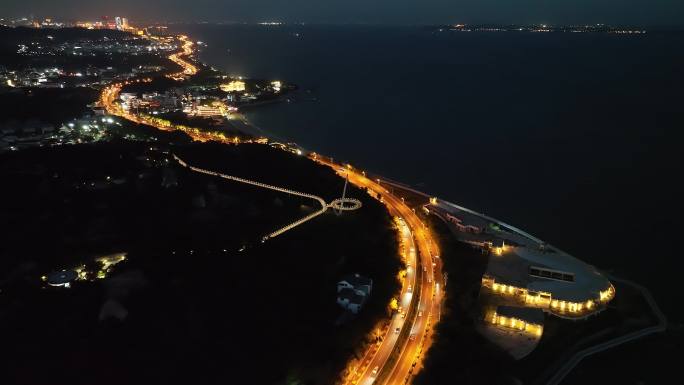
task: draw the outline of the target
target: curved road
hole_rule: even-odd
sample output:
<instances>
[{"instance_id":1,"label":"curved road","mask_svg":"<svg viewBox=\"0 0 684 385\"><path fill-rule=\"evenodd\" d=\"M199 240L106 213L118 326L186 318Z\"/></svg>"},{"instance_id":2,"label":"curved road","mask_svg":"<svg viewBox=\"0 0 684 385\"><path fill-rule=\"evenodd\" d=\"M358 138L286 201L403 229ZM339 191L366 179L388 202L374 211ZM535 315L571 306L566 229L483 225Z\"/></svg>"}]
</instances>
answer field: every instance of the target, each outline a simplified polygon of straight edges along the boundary
<instances>
[{"instance_id":1,"label":"curved road","mask_svg":"<svg viewBox=\"0 0 684 385\"><path fill-rule=\"evenodd\" d=\"M422 365L423 352L429 347L432 341L432 326L439 320L444 288L438 247L429 231L411 208L398 198L390 194L384 187L349 167L344 172L348 177L350 182L361 188L368 189L377 194L385 204L391 215L401 218L405 225L404 236L412 246L407 259L412 266L409 270L406 281L410 283L411 289L405 283L401 293L401 302L409 318L404 319L396 313L391 320L389 330L379 346L374 345L369 347L361 366L353 370L353 374L347 383L356 384L403 384L409 382L412 376ZM113 84L103 89L100 102L109 114L121 117L135 123L148 125L166 131L181 130L197 141L216 141L226 143L239 143L239 139L225 138L222 134L202 132L196 129L174 124L150 117L135 115L125 111L116 102L123 86L134 81ZM177 161L195 171L261 187L314 199L321 203L321 209L314 213L265 236L264 241L312 219L325 212L329 206L322 198L316 196L214 172L187 165L184 161L174 155ZM169 59L183 68L182 72L167 76L177 80L182 80L197 73L197 67L185 59L193 54L193 44L184 36L179 36L178 40L182 43L182 50L171 55ZM326 160L314 157L315 161L339 170L342 166ZM148 82L152 79L139 79L134 82ZM401 333L394 333L398 327ZM420 280L415 279L420 274Z\"/></svg>"},{"instance_id":2,"label":"curved road","mask_svg":"<svg viewBox=\"0 0 684 385\"><path fill-rule=\"evenodd\" d=\"M391 320L389 329L380 346L371 345L359 368L348 368L355 374L348 377L345 383L363 385L376 384L403 384L409 382L412 375L421 367L423 355L432 342L432 328L439 319L444 290L443 278L439 256L439 248L432 235L414 211L400 199L391 194L382 186L351 167L335 163L329 159L313 154L312 159L335 170L342 176L348 176L349 181L358 187L372 191L379 196L388 209L391 215L401 218L405 224L415 248L407 257L413 269L422 269L421 280L415 281L415 270L408 272L407 281L413 282L411 293L406 286L402 288L401 303L410 318L404 319L396 313ZM414 301L416 290L420 291L420 301ZM396 328L400 328L400 334L395 333ZM399 338L403 335L416 337ZM411 307L416 307L415 311L411 312Z\"/></svg>"}]
</instances>

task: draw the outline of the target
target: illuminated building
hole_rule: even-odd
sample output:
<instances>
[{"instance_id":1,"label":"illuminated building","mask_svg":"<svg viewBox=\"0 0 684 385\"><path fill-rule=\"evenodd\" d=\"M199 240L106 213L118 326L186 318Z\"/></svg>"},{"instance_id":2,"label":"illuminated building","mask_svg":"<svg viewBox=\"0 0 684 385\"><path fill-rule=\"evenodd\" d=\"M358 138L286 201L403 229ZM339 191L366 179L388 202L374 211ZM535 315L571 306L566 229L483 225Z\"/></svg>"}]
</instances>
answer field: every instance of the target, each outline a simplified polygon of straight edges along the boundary
<instances>
[{"instance_id":1,"label":"illuminated building","mask_svg":"<svg viewBox=\"0 0 684 385\"><path fill-rule=\"evenodd\" d=\"M491 218L445 201L433 199L427 207L429 213L435 215L447 223L459 240L481 248L485 252L490 252L487 269L482 279L482 286L492 293L518 305L537 308L559 317L575 319L584 318L603 310L615 295L615 288L596 268L548 244L521 230Z\"/></svg>"},{"instance_id":2,"label":"illuminated building","mask_svg":"<svg viewBox=\"0 0 684 385\"><path fill-rule=\"evenodd\" d=\"M355 314L359 312L372 290L373 280L362 276L358 274L349 274L337 283L337 304Z\"/></svg>"},{"instance_id":3,"label":"illuminated building","mask_svg":"<svg viewBox=\"0 0 684 385\"><path fill-rule=\"evenodd\" d=\"M615 290L611 283L593 267L584 263L565 253L555 250L536 250L522 247L504 246L490 256L488 267L481 284L497 295L509 297L529 307L534 307L563 318L584 318L605 309L608 302L614 298Z\"/></svg>"},{"instance_id":4,"label":"illuminated building","mask_svg":"<svg viewBox=\"0 0 684 385\"><path fill-rule=\"evenodd\" d=\"M129 23L127 18L117 16L114 20L114 25L115 29L120 30L127 30L131 27L129 27Z\"/></svg>"},{"instance_id":5,"label":"illuminated building","mask_svg":"<svg viewBox=\"0 0 684 385\"><path fill-rule=\"evenodd\" d=\"M538 309L521 307L507 306L498 306L495 311L486 316L486 321L500 328L513 330L526 333L536 337L541 337L543 330L543 312Z\"/></svg>"},{"instance_id":6,"label":"illuminated building","mask_svg":"<svg viewBox=\"0 0 684 385\"><path fill-rule=\"evenodd\" d=\"M190 115L194 115L202 117L208 117L223 116L225 110L221 106L211 105L196 105L190 110Z\"/></svg>"},{"instance_id":7,"label":"illuminated building","mask_svg":"<svg viewBox=\"0 0 684 385\"><path fill-rule=\"evenodd\" d=\"M240 92L245 91L246 87L245 88L245 83L244 81L236 80L231 81L231 82L223 84L220 85L220 89L225 92Z\"/></svg>"}]
</instances>

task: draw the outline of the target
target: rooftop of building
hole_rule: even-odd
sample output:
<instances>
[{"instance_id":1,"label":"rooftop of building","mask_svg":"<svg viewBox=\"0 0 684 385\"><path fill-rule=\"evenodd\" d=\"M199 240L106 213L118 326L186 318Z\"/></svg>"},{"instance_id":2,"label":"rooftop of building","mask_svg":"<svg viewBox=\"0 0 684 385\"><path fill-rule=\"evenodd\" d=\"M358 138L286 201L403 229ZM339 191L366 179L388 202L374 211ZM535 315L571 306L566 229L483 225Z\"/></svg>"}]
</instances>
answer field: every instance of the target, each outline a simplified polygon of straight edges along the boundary
<instances>
[{"instance_id":1,"label":"rooftop of building","mask_svg":"<svg viewBox=\"0 0 684 385\"><path fill-rule=\"evenodd\" d=\"M491 253L486 273L502 283L533 290L551 293L554 299L575 302L580 302L599 297L599 292L610 288L610 282L594 267L566 253L519 229L487 216L445 201L439 200L428 208L437 209L442 213L449 213L459 218L465 223L475 223L479 226L485 228L485 233L476 235L466 234L461 237L468 237L482 241L490 241L497 247L505 245L501 253ZM530 267L537 267L567 273L574 276L574 282L531 276Z\"/></svg>"},{"instance_id":2,"label":"rooftop of building","mask_svg":"<svg viewBox=\"0 0 684 385\"><path fill-rule=\"evenodd\" d=\"M363 304L364 300L365 300L365 296L359 295L355 290L348 288L346 288L341 290L338 294L338 298L345 299L349 301L351 303L359 304Z\"/></svg>"},{"instance_id":3,"label":"rooftop of building","mask_svg":"<svg viewBox=\"0 0 684 385\"><path fill-rule=\"evenodd\" d=\"M367 285L367 286L371 286L372 284L372 279L359 275L361 274L355 273L357 274L349 274L345 276L344 276L340 282L347 282L353 286L355 287Z\"/></svg>"},{"instance_id":4,"label":"rooftop of building","mask_svg":"<svg viewBox=\"0 0 684 385\"><path fill-rule=\"evenodd\" d=\"M595 268L566 253L556 250L543 251L526 247L517 247L507 246L501 254L491 253L486 273L502 283L525 288L529 290L551 293L554 299L576 302L581 302L598 297L600 292L610 287L610 282ZM570 282L557 279L536 277L529 274L532 267L541 268L573 274L574 281Z\"/></svg>"}]
</instances>

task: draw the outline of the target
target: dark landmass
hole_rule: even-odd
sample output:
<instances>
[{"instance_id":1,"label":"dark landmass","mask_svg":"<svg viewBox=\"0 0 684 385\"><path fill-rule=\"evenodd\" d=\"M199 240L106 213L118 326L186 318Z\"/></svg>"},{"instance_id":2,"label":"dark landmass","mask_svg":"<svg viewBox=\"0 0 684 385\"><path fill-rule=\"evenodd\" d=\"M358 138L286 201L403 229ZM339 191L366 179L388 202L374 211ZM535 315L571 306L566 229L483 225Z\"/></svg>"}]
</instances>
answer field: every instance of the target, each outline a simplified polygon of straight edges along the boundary
<instances>
[{"instance_id":1,"label":"dark landmass","mask_svg":"<svg viewBox=\"0 0 684 385\"><path fill-rule=\"evenodd\" d=\"M81 87L77 88L53 89L30 88L11 89L5 89L5 92L0 91L0 103L3 107L3 113L0 117L0 126L13 126L29 120L49 123L55 125L60 125L71 119L75 119L92 112L88 105L98 99L99 92L91 88Z\"/></svg>"},{"instance_id":2,"label":"dark landmass","mask_svg":"<svg viewBox=\"0 0 684 385\"><path fill-rule=\"evenodd\" d=\"M173 71L179 71L180 67L167 59L153 53L143 52L130 53L117 51L115 44L124 44L130 47L143 46L147 42L127 32L111 30L91 30L80 28L70 28L56 29L16 27L16 28L0 27L0 65L10 70L21 70L27 67L43 68L48 67L59 67L67 72L76 71L85 71L87 67L104 68L111 67L120 72L130 72L133 68L143 65L157 65L166 67ZM83 48L75 49L80 42L86 45L96 44L102 47L110 44L114 47L110 51L102 50L87 50L80 52ZM26 52L21 52L21 46L26 46Z\"/></svg>"},{"instance_id":3,"label":"dark landmass","mask_svg":"<svg viewBox=\"0 0 684 385\"><path fill-rule=\"evenodd\" d=\"M44 45L56 45L70 41L87 40L97 40L105 38L116 39L121 39L131 35L129 33L113 30L90 30L82 28L63 28L59 29L41 28L15 27L8 27L0 26L0 51L3 55L3 62L8 61L8 56L16 53L18 44L25 43L31 41Z\"/></svg>"},{"instance_id":4,"label":"dark landmass","mask_svg":"<svg viewBox=\"0 0 684 385\"><path fill-rule=\"evenodd\" d=\"M329 169L287 152L260 145L231 146L170 140L175 134L166 134L155 143L117 141L99 144L32 149L0 155L0 177L9 182L0 192L1 201L11 203L0 219L5 238L0 248L0 320L5 327L4 346L12 352L3 365L3 383L21 384L222 383L286 383L325 384L338 375L345 363L377 321L386 316L388 301L399 285L395 277L401 266L397 254L396 234L384 207L362 191L350 186L346 194L364 201L362 210L340 216L330 213L261 245L260 236L314 210L313 202L190 172L168 161L161 143L171 143L170 149L199 166L318 194L329 199L339 196L344 182ZM113 252L128 252L128 257L106 279L74 283L71 289L44 287L39 276L58 269L71 268L90 259ZM374 279L373 295L357 318L335 327L335 322L342 312L335 302L335 283L346 273L359 272ZM98 320L98 315L107 301L119 303L129 313L125 320Z\"/></svg>"},{"instance_id":5,"label":"dark landmass","mask_svg":"<svg viewBox=\"0 0 684 385\"><path fill-rule=\"evenodd\" d=\"M47 35L54 38L49 40L58 43L75 40L81 40L85 39L90 40L106 37L112 39L123 38L130 35L130 33L111 29L91 29L72 27L74 28L44 28L22 27L12 27L0 26L0 32L9 39L22 39L26 38L39 39L46 39L48 42ZM0 45L8 44L8 40L4 40Z\"/></svg>"}]
</instances>

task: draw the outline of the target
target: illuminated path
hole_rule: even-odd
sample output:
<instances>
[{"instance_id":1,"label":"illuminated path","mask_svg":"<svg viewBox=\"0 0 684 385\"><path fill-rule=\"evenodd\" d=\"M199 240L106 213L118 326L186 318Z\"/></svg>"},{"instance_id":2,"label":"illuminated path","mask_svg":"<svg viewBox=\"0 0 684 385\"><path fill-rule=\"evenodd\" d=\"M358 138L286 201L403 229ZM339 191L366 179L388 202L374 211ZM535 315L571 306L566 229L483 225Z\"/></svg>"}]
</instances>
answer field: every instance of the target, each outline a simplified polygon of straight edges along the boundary
<instances>
[{"instance_id":1,"label":"illuminated path","mask_svg":"<svg viewBox=\"0 0 684 385\"><path fill-rule=\"evenodd\" d=\"M362 205L359 200L350 198L342 198L334 200L331 204L327 204L324 199L318 196L280 187L262 183L243 178L233 176L192 166L188 164L175 154L173 154L174 159L182 166L196 172L219 177L233 181L284 193L291 195L307 198L317 201L320 205L320 209L315 212L285 226L266 235L262 238L262 242L275 237L288 231L326 212L331 206L337 210L348 211L359 209Z\"/></svg>"}]
</instances>

